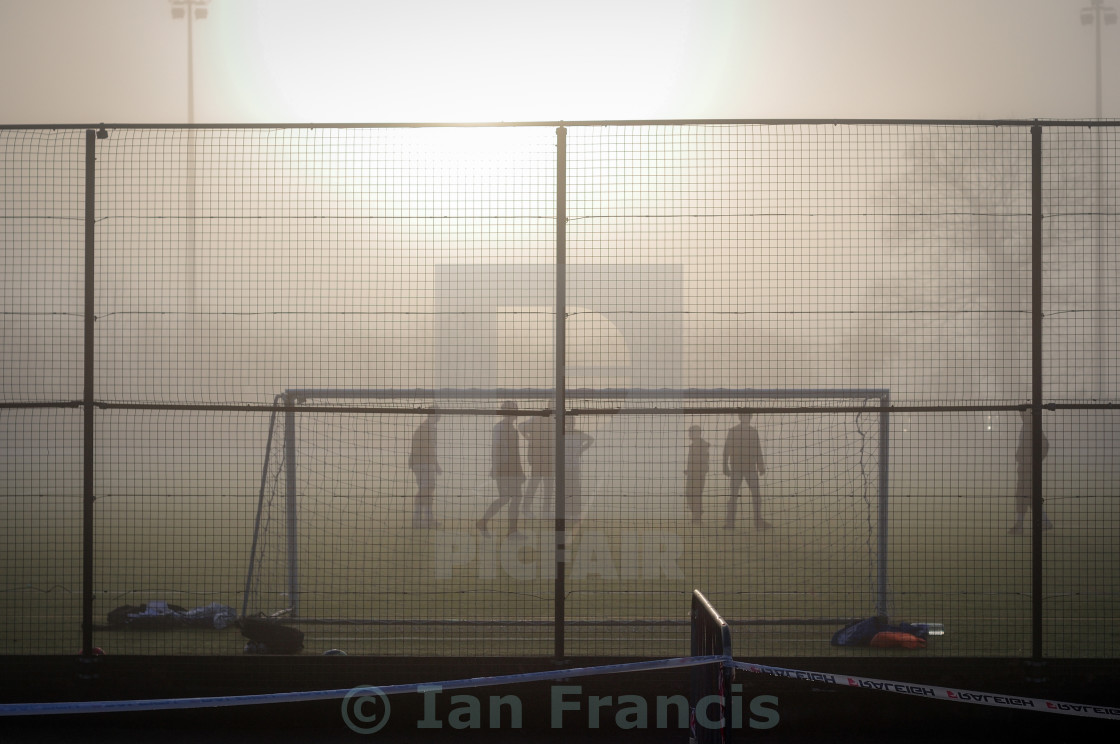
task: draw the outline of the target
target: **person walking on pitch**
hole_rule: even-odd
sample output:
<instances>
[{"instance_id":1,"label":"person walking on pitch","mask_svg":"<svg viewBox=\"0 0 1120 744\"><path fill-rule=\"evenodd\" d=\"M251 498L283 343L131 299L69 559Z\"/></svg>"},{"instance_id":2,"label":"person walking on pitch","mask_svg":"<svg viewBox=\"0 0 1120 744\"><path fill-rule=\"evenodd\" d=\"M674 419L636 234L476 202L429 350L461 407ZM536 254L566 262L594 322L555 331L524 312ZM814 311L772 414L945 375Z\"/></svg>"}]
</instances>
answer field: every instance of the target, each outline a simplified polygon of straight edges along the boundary
<instances>
[{"instance_id":1,"label":"person walking on pitch","mask_svg":"<svg viewBox=\"0 0 1120 744\"><path fill-rule=\"evenodd\" d=\"M535 513L534 499L542 486L547 489L549 484L554 478L555 428L554 420L550 417L535 416L517 428L526 439L526 453L530 471L530 475L524 490L522 502L522 515L530 517ZM547 498L544 494L539 500L543 507L547 505ZM541 508L542 515L546 512Z\"/></svg>"},{"instance_id":2,"label":"person walking on pitch","mask_svg":"<svg viewBox=\"0 0 1120 744\"><path fill-rule=\"evenodd\" d=\"M692 517L693 524L700 524L702 517L702 497L706 475L709 469L710 455L710 444L701 436L702 432L701 427L693 424L689 429L690 442L687 454L685 472L685 493L687 505Z\"/></svg>"},{"instance_id":3,"label":"person walking on pitch","mask_svg":"<svg viewBox=\"0 0 1120 744\"><path fill-rule=\"evenodd\" d=\"M436 424L440 418L438 412L432 411L415 431L412 438L409 459L409 467L413 472L417 484L413 520L413 528L432 528L440 526L434 516L433 502L437 476L441 471L438 461Z\"/></svg>"},{"instance_id":4,"label":"person walking on pitch","mask_svg":"<svg viewBox=\"0 0 1120 744\"><path fill-rule=\"evenodd\" d=\"M525 477L520 458L520 436L514 424L517 413L517 404L513 401L507 401L502 404L502 419L493 427L492 442L492 465L490 475L496 482L499 495L476 524L478 531L485 536L489 536L488 523L502 507L508 505L507 520L507 534L512 537L518 533L518 513L522 495L521 490Z\"/></svg>"}]
</instances>

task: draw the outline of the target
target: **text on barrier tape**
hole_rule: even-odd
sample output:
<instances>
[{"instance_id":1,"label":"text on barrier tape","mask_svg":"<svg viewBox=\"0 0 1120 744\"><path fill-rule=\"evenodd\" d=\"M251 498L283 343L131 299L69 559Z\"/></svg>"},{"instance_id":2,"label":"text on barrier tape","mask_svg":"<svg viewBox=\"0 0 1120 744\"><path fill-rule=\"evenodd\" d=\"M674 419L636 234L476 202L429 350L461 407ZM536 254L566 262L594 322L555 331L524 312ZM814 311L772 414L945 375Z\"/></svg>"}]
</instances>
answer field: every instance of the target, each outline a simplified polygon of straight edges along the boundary
<instances>
[{"instance_id":1,"label":"text on barrier tape","mask_svg":"<svg viewBox=\"0 0 1120 744\"><path fill-rule=\"evenodd\" d=\"M930 685L900 682L847 675L804 671L753 663L733 661L729 665L736 669L773 676L890 692L936 699L1024 710L1031 710L1120 721L1120 707L1071 703L1045 699L971 691Z\"/></svg>"}]
</instances>

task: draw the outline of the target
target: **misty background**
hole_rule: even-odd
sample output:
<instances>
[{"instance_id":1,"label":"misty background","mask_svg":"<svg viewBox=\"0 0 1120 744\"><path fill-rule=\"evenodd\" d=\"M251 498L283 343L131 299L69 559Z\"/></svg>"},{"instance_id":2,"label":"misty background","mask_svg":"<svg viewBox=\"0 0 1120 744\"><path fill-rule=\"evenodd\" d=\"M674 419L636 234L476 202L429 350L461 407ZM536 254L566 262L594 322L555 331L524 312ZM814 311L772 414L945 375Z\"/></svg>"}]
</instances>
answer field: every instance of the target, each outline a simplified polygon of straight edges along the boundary
<instances>
[{"instance_id":1,"label":"misty background","mask_svg":"<svg viewBox=\"0 0 1120 744\"><path fill-rule=\"evenodd\" d=\"M1115 70L1120 70L1120 25L1083 25L1081 16L1094 0L804 0L792 3L781 0L574 0L563 5L513 0L418 0L411 2L339 0L213 0L193 26L195 122L300 122L529 121L673 118L1082 118L1095 116L1096 31L1101 31L1102 116L1120 116ZM187 25L166 0L0 0L0 121L6 123L187 122Z\"/></svg>"}]
</instances>

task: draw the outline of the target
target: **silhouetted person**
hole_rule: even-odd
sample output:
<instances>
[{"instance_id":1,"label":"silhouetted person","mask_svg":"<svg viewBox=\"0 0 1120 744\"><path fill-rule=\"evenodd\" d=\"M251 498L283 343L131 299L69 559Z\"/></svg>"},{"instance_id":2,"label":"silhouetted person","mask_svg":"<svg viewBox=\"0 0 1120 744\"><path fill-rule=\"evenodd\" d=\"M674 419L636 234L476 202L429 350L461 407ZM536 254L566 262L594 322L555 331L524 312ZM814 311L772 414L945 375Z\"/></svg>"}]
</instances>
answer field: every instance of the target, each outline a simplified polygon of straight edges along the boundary
<instances>
[{"instance_id":1,"label":"silhouetted person","mask_svg":"<svg viewBox=\"0 0 1120 744\"><path fill-rule=\"evenodd\" d=\"M702 516L702 497L706 475L709 469L710 455L710 444L701 437L702 431L700 426L694 425L689 428L690 441L687 454L685 472L685 493L687 505L691 513L693 524L700 524Z\"/></svg>"},{"instance_id":2,"label":"silhouetted person","mask_svg":"<svg viewBox=\"0 0 1120 744\"><path fill-rule=\"evenodd\" d=\"M759 529L768 529L773 526L762 517L759 475L765 474L766 470L763 452L757 430L750 425L751 413L742 413L739 418L741 423L731 428L728 432L725 442L722 459L723 472L731 479L731 491L727 509L725 528L730 529L734 527L738 502L744 478L746 480L753 499L754 526Z\"/></svg>"},{"instance_id":3,"label":"silhouetted person","mask_svg":"<svg viewBox=\"0 0 1120 744\"><path fill-rule=\"evenodd\" d=\"M488 536L488 523L502 507L507 505L508 535L515 535L518 530L518 514L521 498L521 488L525 478L520 456L520 436L514 424L517 413L517 404L513 401L507 401L502 404L503 415L499 423L494 426L492 437L492 465L490 475L496 480L499 496L475 525L481 534Z\"/></svg>"},{"instance_id":4,"label":"silhouetted person","mask_svg":"<svg viewBox=\"0 0 1120 744\"><path fill-rule=\"evenodd\" d=\"M413 526L417 528L432 528L440 526L434 517L433 506L437 475L442 472L438 463L436 423L439 419L439 413L431 412L415 431L412 438L409 460L409 467L413 471L418 487L414 509Z\"/></svg>"},{"instance_id":5,"label":"silhouetted person","mask_svg":"<svg viewBox=\"0 0 1120 744\"><path fill-rule=\"evenodd\" d=\"M534 514L533 500L538 490L544 484L545 488L554 477L555 435L555 422L550 418L535 416L517 428L526 439L526 453L531 475L525 487L522 503L522 513L527 516ZM541 504L547 504L546 499L542 497Z\"/></svg>"},{"instance_id":6,"label":"silhouetted person","mask_svg":"<svg viewBox=\"0 0 1120 744\"><path fill-rule=\"evenodd\" d=\"M1021 413L1022 424L1015 456L1016 461L1017 479L1015 497L1015 523L1007 532L1014 535L1022 534L1024 519L1031 506L1033 474L1032 462L1033 440L1032 412L1024 409ZM1045 459L1049 449L1048 439L1043 433L1042 440L1041 458ZM1044 529L1051 529L1054 525L1043 510L1042 516Z\"/></svg>"}]
</instances>

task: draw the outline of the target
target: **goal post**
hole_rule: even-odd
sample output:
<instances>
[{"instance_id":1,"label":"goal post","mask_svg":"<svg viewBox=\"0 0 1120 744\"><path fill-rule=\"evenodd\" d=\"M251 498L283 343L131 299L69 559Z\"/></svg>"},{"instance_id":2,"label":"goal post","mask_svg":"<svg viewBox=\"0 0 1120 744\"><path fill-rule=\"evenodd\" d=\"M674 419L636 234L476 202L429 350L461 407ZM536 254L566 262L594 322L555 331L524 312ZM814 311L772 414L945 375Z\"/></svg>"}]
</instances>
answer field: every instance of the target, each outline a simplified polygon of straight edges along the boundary
<instances>
[{"instance_id":1,"label":"goal post","mask_svg":"<svg viewBox=\"0 0 1120 744\"><path fill-rule=\"evenodd\" d=\"M691 529L681 494L690 427L698 427L712 440L703 530L718 530L730 492L720 466L724 438L747 412L760 433L767 460L763 502L790 539L812 544L833 539L837 574L864 573L861 595L871 601L854 608L807 607L793 620L830 622L856 613L888 616L889 419L890 395L888 389L566 388L563 416L555 415L556 396L552 388L449 389L445 388L357 389L292 388L277 395L266 441L242 613L283 614L306 622L336 620L349 623L487 622L486 614L436 598L421 600L431 581L478 581L481 591L509 594L509 582L535 581L533 597L549 582L607 578L631 592L652 591L643 567L606 555L630 535L677 529L683 542L704 539ZM521 520L529 536L516 555L499 546L487 565L476 524L496 497L490 462L493 426L506 414L505 403L516 403L525 478ZM435 515L440 530L418 528L414 522L418 480L409 460L416 429L433 414L438 416L439 455ZM535 471L540 455L527 433L529 420L551 431L548 460L565 463L562 479ZM542 599L532 607L511 607L495 623L548 624L553 606ZM362 577L372 575L410 598L409 617L397 617ZM650 610L626 607L625 591L617 595L618 606L602 606L603 618L579 616L579 622L630 618ZM597 525L610 525L596 554L581 556L571 531L582 529L582 540L594 546ZM563 423L593 440L582 460L559 430ZM794 584L804 566L791 560L778 568ZM572 489L583 491L579 514L571 519ZM472 564L464 569L459 553L469 551ZM504 536L504 514L491 523ZM609 603L613 594L596 591L593 595ZM567 538L552 535L563 524ZM565 594L581 591L570 581Z\"/></svg>"}]
</instances>

